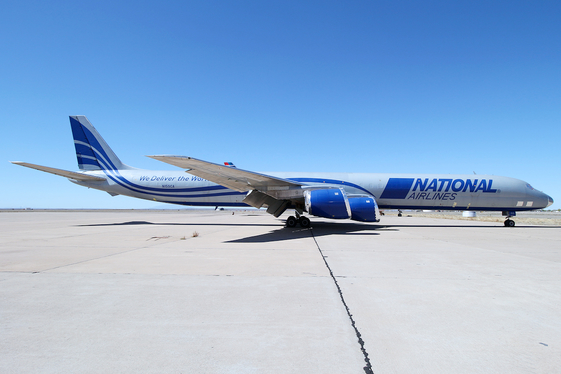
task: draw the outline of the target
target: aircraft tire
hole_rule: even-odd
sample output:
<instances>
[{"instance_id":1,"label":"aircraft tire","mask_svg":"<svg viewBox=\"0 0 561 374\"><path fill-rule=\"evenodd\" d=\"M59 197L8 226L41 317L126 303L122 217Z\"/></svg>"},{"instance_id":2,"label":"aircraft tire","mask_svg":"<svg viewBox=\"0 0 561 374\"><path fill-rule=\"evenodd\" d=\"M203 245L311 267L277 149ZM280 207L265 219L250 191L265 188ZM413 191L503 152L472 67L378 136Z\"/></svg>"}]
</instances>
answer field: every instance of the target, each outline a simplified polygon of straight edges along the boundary
<instances>
[{"instance_id":1,"label":"aircraft tire","mask_svg":"<svg viewBox=\"0 0 561 374\"><path fill-rule=\"evenodd\" d=\"M300 226L303 228L308 228L310 226L310 222L309 218L305 217L300 217L299 222Z\"/></svg>"},{"instance_id":2,"label":"aircraft tire","mask_svg":"<svg viewBox=\"0 0 561 374\"><path fill-rule=\"evenodd\" d=\"M505 227L515 227L515 221L508 219L504 222Z\"/></svg>"},{"instance_id":3,"label":"aircraft tire","mask_svg":"<svg viewBox=\"0 0 561 374\"><path fill-rule=\"evenodd\" d=\"M289 227L295 227L298 221L297 220L294 216L289 216L286 221L286 226Z\"/></svg>"}]
</instances>

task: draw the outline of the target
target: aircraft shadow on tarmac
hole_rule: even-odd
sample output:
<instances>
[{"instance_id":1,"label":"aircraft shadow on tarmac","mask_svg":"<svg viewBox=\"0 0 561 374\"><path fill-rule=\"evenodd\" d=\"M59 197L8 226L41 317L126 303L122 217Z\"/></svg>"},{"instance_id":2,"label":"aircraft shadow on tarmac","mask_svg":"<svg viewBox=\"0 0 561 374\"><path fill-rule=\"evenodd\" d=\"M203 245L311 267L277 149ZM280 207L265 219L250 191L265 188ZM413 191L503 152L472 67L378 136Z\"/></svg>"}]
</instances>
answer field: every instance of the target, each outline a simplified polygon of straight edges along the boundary
<instances>
[{"instance_id":1,"label":"aircraft shadow on tarmac","mask_svg":"<svg viewBox=\"0 0 561 374\"><path fill-rule=\"evenodd\" d=\"M227 224L221 223L199 223L201 222L193 223L171 222L160 222L138 221L127 221L129 222L109 223L91 224L75 225L81 227L91 227L116 226L139 225L145 225L168 226L244 226L242 227L251 226L265 226L278 227L278 224L274 224L244 223Z\"/></svg>"},{"instance_id":2,"label":"aircraft shadow on tarmac","mask_svg":"<svg viewBox=\"0 0 561 374\"><path fill-rule=\"evenodd\" d=\"M384 225L384 227L389 228L403 228L407 227L422 228L454 228L467 229L471 228L496 229L501 228L514 230L519 229L545 229L543 228L552 229L561 229L561 226L552 226L542 225L544 226L536 225L523 225L517 224L516 227L508 228L504 228L504 225L501 223L496 223L496 225L475 224L465 225L445 225L441 224L421 225L410 225L406 224L396 225ZM491 223L490 221L485 223Z\"/></svg>"},{"instance_id":3,"label":"aircraft shadow on tarmac","mask_svg":"<svg viewBox=\"0 0 561 374\"><path fill-rule=\"evenodd\" d=\"M263 234L227 241L225 243L248 243L269 242L307 238L311 236L318 237L332 235L351 235L374 236L381 234L373 231L381 230L388 231L386 227L377 225L357 223L323 222L313 222L310 228L304 228L296 227L292 228L284 227Z\"/></svg>"},{"instance_id":4,"label":"aircraft shadow on tarmac","mask_svg":"<svg viewBox=\"0 0 561 374\"><path fill-rule=\"evenodd\" d=\"M298 227L290 228L281 226L284 221L280 221L279 224L271 223L262 224L256 223L202 223L160 222L138 221L126 221L128 222L76 225L91 227L141 225L182 226L236 226L245 227L249 226L270 227L274 227L277 229L262 234L226 241L226 243L248 243L269 242L300 239L312 236L319 237L333 235L346 235L377 236L384 232L397 231L401 228L459 228L463 229L476 228L501 229L502 225L489 225L481 224L459 225L407 225L409 224L390 225L370 224L355 222L312 222L311 228L302 228ZM555 228L560 229L560 226L517 226L514 230L522 228Z\"/></svg>"},{"instance_id":5,"label":"aircraft shadow on tarmac","mask_svg":"<svg viewBox=\"0 0 561 374\"><path fill-rule=\"evenodd\" d=\"M124 222L76 225L80 227L104 227L145 225L178 226L236 226L245 227L249 226L272 227L276 229L263 234L227 241L225 243L234 243L267 242L298 239L313 236L318 237L330 235L379 235L378 230L390 231L389 230L395 231L387 226L358 223L326 222L314 222L310 228L302 228L298 227L290 228L283 226L284 221L279 221L279 224L272 223L268 224L244 223L194 223L160 222L140 221L128 221Z\"/></svg>"}]
</instances>

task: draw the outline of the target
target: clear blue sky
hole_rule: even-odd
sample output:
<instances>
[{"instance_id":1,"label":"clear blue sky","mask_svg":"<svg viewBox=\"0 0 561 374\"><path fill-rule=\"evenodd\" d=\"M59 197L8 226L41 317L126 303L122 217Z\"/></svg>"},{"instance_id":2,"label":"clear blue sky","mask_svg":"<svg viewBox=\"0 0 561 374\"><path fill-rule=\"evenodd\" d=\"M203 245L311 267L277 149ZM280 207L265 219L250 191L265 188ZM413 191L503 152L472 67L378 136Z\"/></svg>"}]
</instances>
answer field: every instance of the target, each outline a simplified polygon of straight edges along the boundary
<instances>
[{"instance_id":1,"label":"clear blue sky","mask_svg":"<svg viewBox=\"0 0 561 374\"><path fill-rule=\"evenodd\" d=\"M0 150L1 194L0 208L154 208L156 204L79 187L63 178L9 164L9 160L24 161L72 170L77 168L68 115L86 115L123 161L135 167L170 170L174 167L143 157L152 154L180 154L216 162L231 161L241 168L259 171L320 171L497 174L522 179L555 198L555 209L561 208L561 2L479 1L133 1L4 1L0 14L0 121L3 131Z\"/></svg>"}]
</instances>

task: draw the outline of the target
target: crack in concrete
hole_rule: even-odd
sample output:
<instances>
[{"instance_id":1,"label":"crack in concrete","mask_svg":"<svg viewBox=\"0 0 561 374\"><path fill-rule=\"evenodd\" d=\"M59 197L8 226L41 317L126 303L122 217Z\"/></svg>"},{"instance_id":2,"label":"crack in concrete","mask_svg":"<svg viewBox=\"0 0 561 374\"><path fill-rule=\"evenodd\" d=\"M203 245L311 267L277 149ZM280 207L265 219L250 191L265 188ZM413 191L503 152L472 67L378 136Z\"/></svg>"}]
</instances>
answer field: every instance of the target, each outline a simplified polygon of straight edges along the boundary
<instances>
[{"instance_id":1,"label":"crack in concrete","mask_svg":"<svg viewBox=\"0 0 561 374\"><path fill-rule=\"evenodd\" d=\"M358 340L362 354L363 354L366 365L363 369L366 374L374 374L370 360L367 352L364 345L365 344L357 327L355 321L345 300L341 289L334 274L333 273L326 259L327 257L323 253L316 239L312 227L309 231L327 268L339 294L341 300L349 318Z\"/></svg>"}]
</instances>

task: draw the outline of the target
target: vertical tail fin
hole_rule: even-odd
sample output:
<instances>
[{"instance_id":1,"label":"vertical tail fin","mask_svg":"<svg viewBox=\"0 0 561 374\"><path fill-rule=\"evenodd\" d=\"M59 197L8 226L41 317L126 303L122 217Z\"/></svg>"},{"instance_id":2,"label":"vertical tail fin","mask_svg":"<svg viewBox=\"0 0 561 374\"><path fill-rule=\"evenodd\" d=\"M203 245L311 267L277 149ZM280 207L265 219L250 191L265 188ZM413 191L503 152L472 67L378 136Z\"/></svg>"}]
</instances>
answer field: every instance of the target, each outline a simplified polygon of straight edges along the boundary
<instances>
[{"instance_id":1,"label":"vertical tail fin","mask_svg":"<svg viewBox=\"0 0 561 374\"><path fill-rule=\"evenodd\" d=\"M74 139L75 146L78 165L81 170L108 170L133 169L120 161L120 160L85 116L70 116L70 122Z\"/></svg>"}]
</instances>

